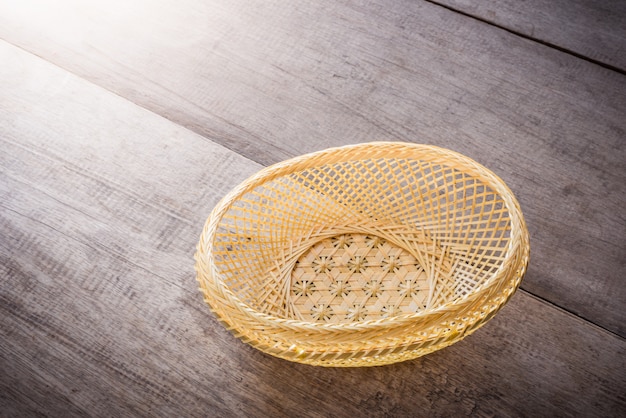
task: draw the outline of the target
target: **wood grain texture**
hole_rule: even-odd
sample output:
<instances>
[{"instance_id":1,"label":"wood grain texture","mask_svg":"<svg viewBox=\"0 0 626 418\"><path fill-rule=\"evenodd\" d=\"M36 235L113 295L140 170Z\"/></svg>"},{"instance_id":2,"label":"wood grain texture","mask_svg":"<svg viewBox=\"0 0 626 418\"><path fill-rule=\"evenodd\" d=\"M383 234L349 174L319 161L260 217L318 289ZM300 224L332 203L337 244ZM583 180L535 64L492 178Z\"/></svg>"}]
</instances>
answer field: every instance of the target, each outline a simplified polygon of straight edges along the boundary
<instances>
[{"instance_id":1,"label":"wood grain texture","mask_svg":"<svg viewBox=\"0 0 626 418\"><path fill-rule=\"evenodd\" d=\"M622 416L626 411L625 340L521 291L489 324L459 344L417 360L380 368L346 369L314 368L271 358L237 341L216 321L202 301L194 279L192 255L202 222L218 199L260 165L14 47L0 41L0 69L0 235L0 409L2 415L33 416L396 416Z\"/></svg>"},{"instance_id":2,"label":"wood grain texture","mask_svg":"<svg viewBox=\"0 0 626 418\"><path fill-rule=\"evenodd\" d=\"M509 0L496 2L485 0L437 0L432 3L440 4L531 38L547 43L622 71L626 71L626 3L619 0L592 1L588 0L563 1L545 0L531 0L521 1Z\"/></svg>"},{"instance_id":3,"label":"wood grain texture","mask_svg":"<svg viewBox=\"0 0 626 418\"><path fill-rule=\"evenodd\" d=\"M68 0L53 5L36 0L24 0L20 7L0 8L0 36L81 76L264 165L302 153L337 145L375 140L400 140L435 144L462 152L491 168L507 182L519 198L531 231L532 261L524 289L625 337L626 288L621 284L626 258L626 223L622 212L626 198L626 76L425 2L369 3L349 2L295 2L286 7L282 2L203 2L191 0L138 3L93 2L90 7Z\"/></svg>"}]
</instances>

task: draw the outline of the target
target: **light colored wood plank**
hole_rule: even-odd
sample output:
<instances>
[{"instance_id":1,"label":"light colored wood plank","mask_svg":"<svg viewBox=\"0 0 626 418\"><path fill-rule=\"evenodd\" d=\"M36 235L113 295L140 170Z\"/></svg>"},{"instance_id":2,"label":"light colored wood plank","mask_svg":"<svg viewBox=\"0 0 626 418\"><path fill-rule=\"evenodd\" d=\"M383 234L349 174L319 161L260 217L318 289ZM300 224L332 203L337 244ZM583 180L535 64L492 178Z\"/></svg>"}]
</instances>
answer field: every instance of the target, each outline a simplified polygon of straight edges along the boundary
<instances>
[{"instance_id":1,"label":"light colored wood plank","mask_svg":"<svg viewBox=\"0 0 626 418\"><path fill-rule=\"evenodd\" d=\"M623 336L626 335L626 288L622 284L626 246L623 208L626 201L626 77L426 2L411 2L354 4L350 2L263 2L163 0L148 5L93 1L89 6L74 0L51 3L35 0L0 8L0 36L57 64L263 164L334 145L384 139L432 143L462 152L496 171L518 195L531 230L532 261L523 288Z\"/></svg>"},{"instance_id":2,"label":"light colored wood plank","mask_svg":"<svg viewBox=\"0 0 626 418\"><path fill-rule=\"evenodd\" d=\"M0 329L0 410L22 415L105 416L362 416L555 415L620 416L626 411L625 340L520 291L492 322L459 344L420 359L386 367L358 369L324 369L290 363L264 355L236 340L212 317L196 289L191 255L207 212L225 192L261 166L18 49L0 42L1 75L0 146Z\"/></svg>"},{"instance_id":3,"label":"light colored wood plank","mask_svg":"<svg viewBox=\"0 0 626 418\"><path fill-rule=\"evenodd\" d=\"M485 0L435 0L433 2L470 15L531 38L539 40L622 71L626 71L626 8L626 3L619 0L592 1L584 0L565 1L547 0L531 0L521 1L509 0L496 2Z\"/></svg>"}]
</instances>

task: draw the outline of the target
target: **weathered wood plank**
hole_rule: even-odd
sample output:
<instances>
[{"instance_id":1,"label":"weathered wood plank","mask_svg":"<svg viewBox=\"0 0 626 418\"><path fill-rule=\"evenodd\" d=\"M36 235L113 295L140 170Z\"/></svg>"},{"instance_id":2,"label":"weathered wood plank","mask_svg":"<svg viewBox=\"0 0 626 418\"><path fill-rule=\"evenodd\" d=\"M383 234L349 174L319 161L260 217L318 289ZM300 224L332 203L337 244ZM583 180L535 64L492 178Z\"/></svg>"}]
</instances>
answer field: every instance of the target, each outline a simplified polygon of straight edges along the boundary
<instances>
[{"instance_id":1,"label":"weathered wood plank","mask_svg":"<svg viewBox=\"0 0 626 418\"><path fill-rule=\"evenodd\" d=\"M204 218L218 198L261 165L251 161L13 47L0 43L1 72L0 141L0 354L0 409L17 415L94 416L367 416L550 415L621 416L626 411L625 340L520 291L493 321L463 342L418 360L380 368L346 370L314 368L271 358L237 341L212 317L196 289L191 255Z\"/></svg>"},{"instance_id":2,"label":"weathered wood plank","mask_svg":"<svg viewBox=\"0 0 626 418\"><path fill-rule=\"evenodd\" d=\"M515 32L560 48L622 71L626 71L626 3L618 0L600 1L576 0L572 1L534 0L519 1L509 0L496 2L485 0L434 0L433 2L467 14Z\"/></svg>"},{"instance_id":3,"label":"weathered wood plank","mask_svg":"<svg viewBox=\"0 0 626 418\"><path fill-rule=\"evenodd\" d=\"M622 284L626 247L623 208L626 201L626 80L625 76L425 2L368 3L340 2L300 2L285 6L283 2L160 1L145 7L139 3L90 2L90 7L71 0L53 3L25 0L17 5L0 8L0 36L57 64L263 164L334 145L384 139L428 142L460 151L494 169L518 195L531 230L532 264L523 288L621 335L626 335L626 288Z\"/></svg>"}]
</instances>

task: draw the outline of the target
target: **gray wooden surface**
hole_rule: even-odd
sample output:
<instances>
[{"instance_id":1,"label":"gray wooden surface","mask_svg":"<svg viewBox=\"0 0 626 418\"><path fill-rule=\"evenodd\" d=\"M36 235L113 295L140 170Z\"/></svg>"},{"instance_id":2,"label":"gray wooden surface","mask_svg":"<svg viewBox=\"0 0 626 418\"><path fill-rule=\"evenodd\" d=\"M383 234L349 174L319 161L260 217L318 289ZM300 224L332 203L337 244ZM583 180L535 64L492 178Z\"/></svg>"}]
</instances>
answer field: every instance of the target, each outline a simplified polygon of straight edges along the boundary
<instances>
[{"instance_id":1,"label":"gray wooden surface","mask_svg":"<svg viewBox=\"0 0 626 418\"><path fill-rule=\"evenodd\" d=\"M0 136L0 416L102 416L623 416L626 412L624 261L626 257L626 146L626 75L573 55L533 41L428 2L365 3L160 1L151 3L95 2L91 5L65 0L53 4L27 0L0 4ZM457 345L414 361L371 369L319 369L270 358L238 342L214 320L195 288L192 254L204 220L219 197L266 164L329 146L382 139L432 143L465 153L498 172L518 196L531 230L531 265L522 289L493 321Z\"/></svg>"},{"instance_id":2,"label":"gray wooden surface","mask_svg":"<svg viewBox=\"0 0 626 418\"><path fill-rule=\"evenodd\" d=\"M427 2L401 1L389 7L386 2L357 4L350 2L296 2L287 8L280 2L158 0L154 6L117 0L87 7L77 0L62 1L79 5L63 7L43 0L25 0L25 6L0 8L0 37L264 165L298 154L337 145L375 140L397 140L432 143L460 151L493 169L516 191L527 217L533 239L533 265L523 288L624 337L626 287L622 285L623 262L626 257L626 223L622 218L626 191L626 144L626 76Z\"/></svg>"},{"instance_id":3,"label":"gray wooden surface","mask_svg":"<svg viewBox=\"0 0 626 418\"><path fill-rule=\"evenodd\" d=\"M548 44L576 55L583 59L591 60L621 72L626 72L626 3L622 0L527 0L523 1L509 0L492 1L488 0L432 0L435 3L488 22L516 33Z\"/></svg>"}]
</instances>

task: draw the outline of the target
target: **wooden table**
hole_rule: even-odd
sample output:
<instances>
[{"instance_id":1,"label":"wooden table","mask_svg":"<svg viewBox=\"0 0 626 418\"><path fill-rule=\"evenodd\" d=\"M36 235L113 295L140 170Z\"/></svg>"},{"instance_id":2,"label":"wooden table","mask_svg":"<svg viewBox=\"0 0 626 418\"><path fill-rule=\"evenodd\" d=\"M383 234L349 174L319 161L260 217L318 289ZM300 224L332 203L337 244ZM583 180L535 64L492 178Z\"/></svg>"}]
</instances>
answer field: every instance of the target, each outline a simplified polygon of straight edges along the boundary
<instances>
[{"instance_id":1,"label":"wooden table","mask_svg":"<svg viewBox=\"0 0 626 418\"><path fill-rule=\"evenodd\" d=\"M0 0L0 416L312 416L626 416L626 24L625 2L553 1L318 1L166 0L150 1ZM531 232L531 263L524 283L508 305L486 326L456 345L417 360L376 368L326 369L295 364L267 356L239 342L214 319L196 288L192 255L206 216L222 195L263 166L313 150L374 140L392 140L434 144L459 151L487 166L503 178L519 198Z\"/></svg>"}]
</instances>

